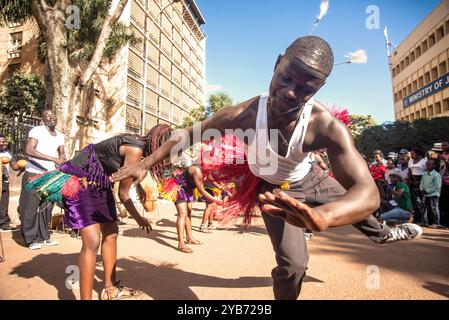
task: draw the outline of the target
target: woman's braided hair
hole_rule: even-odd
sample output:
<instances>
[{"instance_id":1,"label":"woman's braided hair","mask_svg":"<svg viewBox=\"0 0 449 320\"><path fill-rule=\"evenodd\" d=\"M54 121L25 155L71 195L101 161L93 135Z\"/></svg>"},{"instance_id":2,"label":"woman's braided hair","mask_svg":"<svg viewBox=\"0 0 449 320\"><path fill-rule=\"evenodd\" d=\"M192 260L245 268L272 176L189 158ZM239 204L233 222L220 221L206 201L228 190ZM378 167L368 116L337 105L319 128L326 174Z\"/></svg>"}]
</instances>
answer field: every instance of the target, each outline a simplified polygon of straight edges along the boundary
<instances>
[{"instance_id":1,"label":"woman's braided hair","mask_svg":"<svg viewBox=\"0 0 449 320\"><path fill-rule=\"evenodd\" d=\"M150 155L156 151L164 142L168 141L172 133L172 128L166 124L158 124L150 129L150 130L142 139L145 143L146 146L144 150L144 155ZM171 168L169 158L158 163L151 168L150 172L155 179L159 179L163 178L164 171Z\"/></svg>"}]
</instances>

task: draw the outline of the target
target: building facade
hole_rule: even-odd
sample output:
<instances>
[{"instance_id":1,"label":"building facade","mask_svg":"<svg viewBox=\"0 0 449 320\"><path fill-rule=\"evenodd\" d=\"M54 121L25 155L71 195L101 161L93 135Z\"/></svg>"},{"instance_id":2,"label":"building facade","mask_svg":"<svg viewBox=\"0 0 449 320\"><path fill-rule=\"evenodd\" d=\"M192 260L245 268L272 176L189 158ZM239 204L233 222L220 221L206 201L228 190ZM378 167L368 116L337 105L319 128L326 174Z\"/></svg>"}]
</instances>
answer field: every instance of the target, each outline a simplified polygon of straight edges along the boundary
<instances>
[{"instance_id":1,"label":"building facade","mask_svg":"<svg viewBox=\"0 0 449 320\"><path fill-rule=\"evenodd\" d=\"M38 74L39 76L43 78L44 72L44 66L37 58L38 35L39 35L37 24L32 19L22 24L18 23L11 23L4 27L0 27L0 84L17 70L22 70L25 72Z\"/></svg>"},{"instance_id":2,"label":"building facade","mask_svg":"<svg viewBox=\"0 0 449 320\"><path fill-rule=\"evenodd\" d=\"M389 59L390 60L393 90L395 119L412 122L418 119L449 116L449 0L443 0L408 36L394 51Z\"/></svg>"},{"instance_id":3,"label":"building facade","mask_svg":"<svg viewBox=\"0 0 449 320\"><path fill-rule=\"evenodd\" d=\"M166 123L172 126L180 125L191 109L205 104L205 34L201 27L206 23L194 0L129 0L120 20L130 26L134 34L140 41L123 47L113 60L100 66L93 77L94 90L85 93L85 102L80 110L75 111L76 117L71 136L76 137L75 146L78 150L87 144L101 140L114 134L123 132L144 133L157 123ZM0 81L2 82L17 69L38 74L43 78L44 66L37 57L39 30L34 18L21 25L15 24L0 28Z\"/></svg>"},{"instance_id":4,"label":"building facade","mask_svg":"<svg viewBox=\"0 0 449 320\"><path fill-rule=\"evenodd\" d=\"M205 104L204 86L205 82L205 44L206 38L204 32L201 28L205 21L194 0L187 0L175 2L171 0L133 0L130 4L130 26L134 32L141 40L138 44L129 46L128 54L126 112L126 130L137 133L148 130L157 123L166 123L173 126L181 123L184 117L188 115L191 109Z\"/></svg>"}]
</instances>

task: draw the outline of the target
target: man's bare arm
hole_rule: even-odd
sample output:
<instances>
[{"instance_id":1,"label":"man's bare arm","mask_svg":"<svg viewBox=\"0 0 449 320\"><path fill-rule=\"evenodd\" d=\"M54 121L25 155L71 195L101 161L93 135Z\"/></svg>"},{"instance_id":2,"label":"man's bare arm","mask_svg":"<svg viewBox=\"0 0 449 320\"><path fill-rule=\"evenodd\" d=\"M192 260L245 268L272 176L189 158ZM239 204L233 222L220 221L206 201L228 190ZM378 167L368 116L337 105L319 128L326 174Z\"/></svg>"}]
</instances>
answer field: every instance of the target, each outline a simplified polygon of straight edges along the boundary
<instances>
[{"instance_id":1,"label":"man's bare arm","mask_svg":"<svg viewBox=\"0 0 449 320\"><path fill-rule=\"evenodd\" d=\"M57 163L60 163L59 159L54 157L48 156L37 151L36 148L38 141L37 139L33 138L29 138L26 145L25 150L25 155L38 159L50 161Z\"/></svg>"},{"instance_id":2,"label":"man's bare arm","mask_svg":"<svg viewBox=\"0 0 449 320\"><path fill-rule=\"evenodd\" d=\"M330 222L329 226L339 226L356 223L366 218L371 214L379 207L380 199L377 188L367 168L363 159L356 149L350 134L346 126L336 119L332 118L331 120L323 122L327 128L323 128L317 139L318 144L323 144L327 149L330 163L333 169L333 172L337 180L347 191L344 195L337 200L315 208L314 209L328 217Z\"/></svg>"}]
</instances>

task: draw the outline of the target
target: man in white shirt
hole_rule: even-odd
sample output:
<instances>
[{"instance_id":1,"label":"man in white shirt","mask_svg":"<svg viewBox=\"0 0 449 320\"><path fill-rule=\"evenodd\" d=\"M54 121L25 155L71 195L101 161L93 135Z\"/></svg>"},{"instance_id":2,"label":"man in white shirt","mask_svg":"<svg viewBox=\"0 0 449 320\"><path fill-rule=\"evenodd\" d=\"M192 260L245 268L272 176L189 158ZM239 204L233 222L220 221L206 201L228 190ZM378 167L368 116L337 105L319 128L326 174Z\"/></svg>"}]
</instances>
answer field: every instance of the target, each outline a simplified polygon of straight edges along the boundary
<instances>
[{"instance_id":1,"label":"man in white shirt","mask_svg":"<svg viewBox=\"0 0 449 320\"><path fill-rule=\"evenodd\" d=\"M0 162L4 157L10 160L9 164L3 165L0 171L2 178L1 182L2 186L0 196L0 232L15 231L16 229L10 226L10 219L8 215L9 197L9 179L10 169L17 171L18 167L14 156L8 149L8 142L5 136L0 135Z\"/></svg>"},{"instance_id":2,"label":"man in white shirt","mask_svg":"<svg viewBox=\"0 0 449 320\"><path fill-rule=\"evenodd\" d=\"M50 240L49 229L49 225L53 204L46 201L42 201L35 190L29 191L26 190L26 185L29 179L34 176L43 172L55 170L56 166L66 161L64 146L64 136L56 128L57 120L54 113L51 109L47 109L42 112L43 125L35 127L30 131L27 143L25 149L25 154L29 157L27 167L22 180L22 187L20 199L20 208L21 230L25 243L33 250L39 249L44 245L54 246L59 243L54 240Z\"/></svg>"}]
</instances>

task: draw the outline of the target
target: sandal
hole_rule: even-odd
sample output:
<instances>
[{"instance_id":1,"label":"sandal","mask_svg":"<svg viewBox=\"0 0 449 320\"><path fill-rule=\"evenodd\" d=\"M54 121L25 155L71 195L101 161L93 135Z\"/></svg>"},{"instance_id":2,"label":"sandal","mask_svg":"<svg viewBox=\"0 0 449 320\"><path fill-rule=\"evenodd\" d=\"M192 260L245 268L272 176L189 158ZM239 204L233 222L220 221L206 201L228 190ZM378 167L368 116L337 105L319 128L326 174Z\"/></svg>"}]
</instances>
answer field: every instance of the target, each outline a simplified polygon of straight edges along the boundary
<instances>
[{"instance_id":1,"label":"sandal","mask_svg":"<svg viewBox=\"0 0 449 320\"><path fill-rule=\"evenodd\" d=\"M195 239L190 239L192 240L186 240L185 242L186 244L197 245L201 245L204 243L200 241Z\"/></svg>"},{"instance_id":2,"label":"sandal","mask_svg":"<svg viewBox=\"0 0 449 320\"><path fill-rule=\"evenodd\" d=\"M209 223L207 227L208 229L213 230L218 230L218 227L214 224L213 223Z\"/></svg>"},{"instance_id":3,"label":"sandal","mask_svg":"<svg viewBox=\"0 0 449 320\"><path fill-rule=\"evenodd\" d=\"M207 225L203 224L201 224L199 230L199 232L208 233L213 233L208 229Z\"/></svg>"},{"instance_id":4,"label":"sandal","mask_svg":"<svg viewBox=\"0 0 449 320\"><path fill-rule=\"evenodd\" d=\"M119 285L120 281L119 281L114 285L108 286L103 289L100 296L100 300L120 300L132 298L137 298L143 294L143 292L142 291Z\"/></svg>"},{"instance_id":5,"label":"sandal","mask_svg":"<svg viewBox=\"0 0 449 320\"><path fill-rule=\"evenodd\" d=\"M190 247L186 246L178 246L178 250L184 253L193 253L193 251Z\"/></svg>"}]
</instances>

